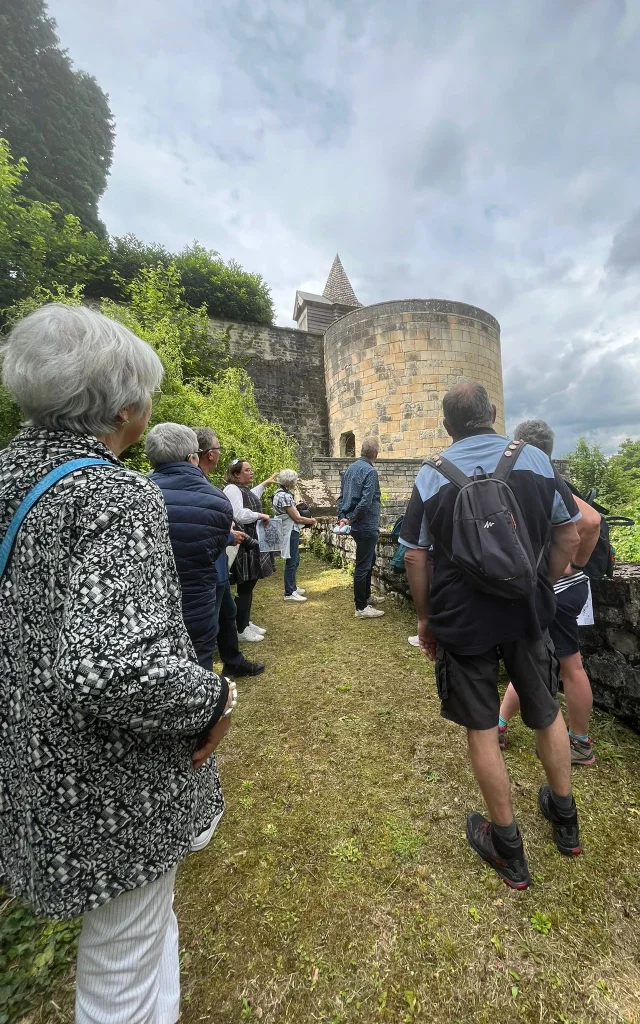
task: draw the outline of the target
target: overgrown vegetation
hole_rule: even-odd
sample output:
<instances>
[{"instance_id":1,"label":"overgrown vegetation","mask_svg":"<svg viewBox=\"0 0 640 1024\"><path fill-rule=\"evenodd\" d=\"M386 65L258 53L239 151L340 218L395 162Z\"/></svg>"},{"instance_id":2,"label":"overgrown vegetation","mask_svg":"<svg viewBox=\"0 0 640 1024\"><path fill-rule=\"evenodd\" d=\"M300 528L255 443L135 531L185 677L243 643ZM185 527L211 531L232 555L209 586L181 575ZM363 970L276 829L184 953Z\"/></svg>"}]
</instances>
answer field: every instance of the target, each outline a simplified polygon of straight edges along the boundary
<instances>
[{"instance_id":1,"label":"overgrown vegetation","mask_svg":"<svg viewBox=\"0 0 640 1024\"><path fill-rule=\"evenodd\" d=\"M574 450L568 457L571 480L582 494L586 495L594 488L597 492L597 502L614 514L635 519L636 526L632 528L621 527L612 529L612 542L615 548L617 561L640 562L640 440L627 439L621 443L616 454L607 458L597 444L590 445L583 436L578 441Z\"/></svg>"},{"instance_id":2,"label":"overgrown vegetation","mask_svg":"<svg viewBox=\"0 0 640 1024\"><path fill-rule=\"evenodd\" d=\"M573 772L582 818L585 855L569 862L558 854L535 804L541 773L530 732L515 721L507 755L518 819L525 837L534 884L526 893L512 893L468 850L464 838L465 813L483 805L468 766L463 732L440 718L431 666L405 640L416 628L411 611L387 605L386 618L366 624L353 618L349 576L306 555L298 578L311 599L304 607L283 605L281 572L256 588L255 619L269 629L259 653L269 665L265 675L242 684L233 729L219 759L228 810L209 849L185 862L178 879L176 907L180 922L183 975L183 1022L299 1024L638 1024L640 1000L640 881L637 866L640 832L639 738L601 713L593 717L598 766ZM24 1010L30 1024L71 1024L71 977ZM33 959L26 949L15 967L25 973Z\"/></svg>"},{"instance_id":3,"label":"overgrown vegetation","mask_svg":"<svg viewBox=\"0 0 640 1024\"><path fill-rule=\"evenodd\" d=\"M233 457L239 456L251 462L259 480L286 466L297 468L297 444L279 425L269 422L259 414L252 382L245 368L232 365L224 340L211 332L206 308L194 309L185 302L179 273L173 264L166 268L161 265L143 270L127 289L127 302L123 304L105 299L100 306L105 314L119 320L154 347L163 362L165 374L161 390L154 398L151 426L158 422L172 421L194 426L212 426L218 433L221 446L221 472ZM10 323L14 322L44 303L53 300L76 304L82 300L82 290L77 288L52 291L38 288L34 296L18 303L10 310ZM20 422L18 411L0 384L0 446L7 443L17 430ZM141 442L126 454L127 463L143 471L149 468L144 457L144 446ZM209 376L201 376L204 364L215 368Z\"/></svg>"}]
</instances>

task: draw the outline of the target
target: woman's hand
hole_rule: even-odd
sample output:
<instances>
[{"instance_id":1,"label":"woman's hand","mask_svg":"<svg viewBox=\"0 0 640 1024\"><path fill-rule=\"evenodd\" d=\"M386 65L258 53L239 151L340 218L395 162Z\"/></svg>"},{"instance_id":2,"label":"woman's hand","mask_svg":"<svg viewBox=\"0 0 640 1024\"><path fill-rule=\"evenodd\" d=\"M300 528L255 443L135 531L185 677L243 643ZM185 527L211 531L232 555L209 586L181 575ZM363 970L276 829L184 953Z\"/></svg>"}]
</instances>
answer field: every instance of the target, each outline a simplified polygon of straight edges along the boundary
<instances>
[{"instance_id":1,"label":"woman's hand","mask_svg":"<svg viewBox=\"0 0 640 1024\"><path fill-rule=\"evenodd\" d=\"M228 733L231 722L231 713L237 702L237 689L236 684L230 681L227 701L222 715L208 733L203 744L192 756L193 765L197 769L203 766L222 740Z\"/></svg>"},{"instance_id":2,"label":"woman's hand","mask_svg":"<svg viewBox=\"0 0 640 1024\"><path fill-rule=\"evenodd\" d=\"M235 544L238 545L242 543L246 539L247 535L244 532L233 529L232 528L231 533L234 539Z\"/></svg>"},{"instance_id":3,"label":"woman's hand","mask_svg":"<svg viewBox=\"0 0 640 1024\"><path fill-rule=\"evenodd\" d=\"M310 526L316 526L318 521L314 518L308 518L304 521Z\"/></svg>"},{"instance_id":4,"label":"woman's hand","mask_svg":"<svg viewBox=\"0 0 640 1024\"><path fill-rule=\"evenodd\" d=\"M268 525L270 522L270 517L269 515L264 513L259 513L259 518L265 522L265 525Z\"/></svg>"}]
</instances>

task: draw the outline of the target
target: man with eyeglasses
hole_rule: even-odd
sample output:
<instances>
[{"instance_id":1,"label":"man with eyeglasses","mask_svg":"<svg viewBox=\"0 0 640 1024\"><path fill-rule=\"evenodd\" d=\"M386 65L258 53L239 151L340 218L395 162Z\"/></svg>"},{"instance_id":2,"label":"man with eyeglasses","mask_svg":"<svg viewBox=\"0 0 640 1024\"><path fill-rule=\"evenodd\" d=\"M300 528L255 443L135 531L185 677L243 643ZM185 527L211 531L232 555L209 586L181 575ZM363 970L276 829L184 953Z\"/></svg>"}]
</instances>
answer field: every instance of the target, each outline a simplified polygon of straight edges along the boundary
<instances>
[{"instance_id":1,"label":"man with eyeglasses","mask_svg":"<svg viewBox=\"0 0 640 1024\"><path fill-rule=\"evenodd\" d=\"M231 592L229 580L229 568L226 548L220 555L216 563L218 579L216 602L218 621L217 643L224 674L232 677L255 676L263 673L266 666L262 663L248 661L240 651L236 623L236 605ZM221 446L213 428L195 428L199 448L198 455L200 469L208 477L215 472L219 461ZM239 544L245 539L245 534L232 528L228 540L229 546Z\"/></svg>"}]
</instances>

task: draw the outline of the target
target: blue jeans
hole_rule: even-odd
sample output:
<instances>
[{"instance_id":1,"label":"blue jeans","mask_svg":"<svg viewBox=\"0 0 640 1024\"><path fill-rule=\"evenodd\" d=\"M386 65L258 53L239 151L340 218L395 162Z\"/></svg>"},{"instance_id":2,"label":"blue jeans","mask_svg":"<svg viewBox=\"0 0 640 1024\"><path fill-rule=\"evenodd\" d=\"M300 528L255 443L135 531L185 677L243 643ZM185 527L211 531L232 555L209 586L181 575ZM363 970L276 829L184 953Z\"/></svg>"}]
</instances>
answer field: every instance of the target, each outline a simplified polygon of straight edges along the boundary
<instances>
[{"instance_id":1,"label":"blue jeans","mask_svg":"<svg viewBox=\"0 0 640 1024\"><path fill-rule=\"evenodd\" d=\"M290 596L296 591L296 572L300 562L299 541L299 532L294 530L291 534L290 543L290 556L285 563L284 578L285 596Z\"/></svg>"},{"instance_id":2,"label":"blue jeans","mask_svg":"<svg viewBox=\"0 0 640 1024\"><path fill-rule=\"evenodd\" d=\"M244 663L245 659L238 646L238 633L236 623L236 603L232 595L229 582L222 584L222 595L219 613L219 629L217 637L218 651L224 668L230 671L234 668L238 668Z\"/></svg>"},{"instance_id":3,"label":"blue jeans","mask_svg":"<svg viewBox=\"0 0 640 1024\"><path fill-rule=\"evenodd\" d=\"M219 628L220 609L224 594L225 587L229 587L228 583L216 585L215 606L213 620L206 631L194 635L193 631L189 630L194 646L198 662L203 667L211 671Z\"/></svg>"},{"instance_id":4,"label":"blue jeans","mask_svg":"<svg viewBox=\"0 0 640 1024\"><path fill-rule=\"evenodd\" d=\"M352 531L352 536L356 545L356 559L354 573L354 594L355 606L357 610L362 610L366 607L371 594L371 578L376 559L376 545L378 538L378 534L357 534Z\"/></svg>"}]
</instances>

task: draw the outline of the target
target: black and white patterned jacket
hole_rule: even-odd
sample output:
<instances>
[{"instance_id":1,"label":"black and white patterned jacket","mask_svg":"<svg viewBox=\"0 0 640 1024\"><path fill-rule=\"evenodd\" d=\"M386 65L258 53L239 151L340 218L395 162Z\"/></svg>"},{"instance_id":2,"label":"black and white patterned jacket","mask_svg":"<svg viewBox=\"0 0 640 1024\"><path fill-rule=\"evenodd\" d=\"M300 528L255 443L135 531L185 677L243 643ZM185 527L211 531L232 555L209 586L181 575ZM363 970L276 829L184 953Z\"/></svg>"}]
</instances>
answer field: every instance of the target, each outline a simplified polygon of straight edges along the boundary
<instances>
[{"instance_id":1,"label":"black and white patterned jacket","mask_svg":"<svg viewBox=\"0 0 640 1024\"><path fill-rule=\"evenodd\" d=\"M0 455L0 538L27 491L53 467L74 458L99 457L115 467L89 467L65 478L44 495L24 520L0 588L0 873L8 890L28 900L40 915L66 918L94 909L119 894L154 880L187 854L192 841L224 806L214 757L197 772L190 762L199 735L219 717L227 698L227 684L197 664L182 620L180 590L168 534L165 504L159 489L144 476L125 468L106 447L92 437L29 428L20 433Z\"/></svg>"}]
</instances>

